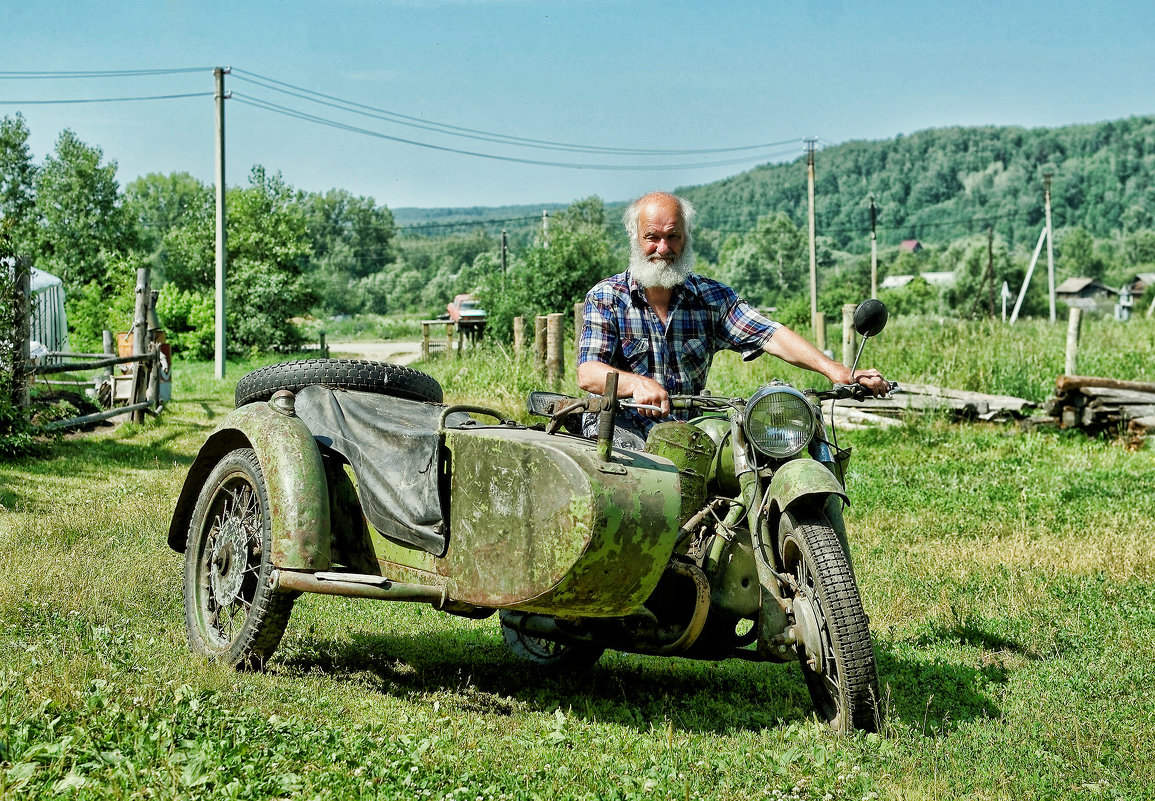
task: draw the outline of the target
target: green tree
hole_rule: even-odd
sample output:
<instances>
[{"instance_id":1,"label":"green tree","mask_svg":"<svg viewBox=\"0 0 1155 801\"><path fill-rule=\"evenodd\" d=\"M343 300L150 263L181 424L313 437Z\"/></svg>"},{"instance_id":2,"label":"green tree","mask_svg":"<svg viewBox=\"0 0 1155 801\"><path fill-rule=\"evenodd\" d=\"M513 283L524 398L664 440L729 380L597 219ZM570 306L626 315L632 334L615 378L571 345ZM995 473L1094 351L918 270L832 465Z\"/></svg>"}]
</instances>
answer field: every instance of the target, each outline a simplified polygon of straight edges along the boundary
<instances>
[{"instance_id":1,"label":"green tree","mask_svg":"<svg viewBox=\"0 0 1155 801\"><path fill-rule=\"evenodd\" d=\"M102 329L111 325L123 331L110 310L132 305L136 262L125 258L135 245L134 230L125 211L116 176L116 162L102 164L102 153L99 148L86 145L69 129L60 135L53 152L38 172L35 191L36 209L40 224L37 266L61 277L65 284L66 308L72 333L72 346L80 350L97 350L100 346Z\"/></svg>"},{"instance_id":2,"label":"green tree","mask_svg":"<svg viewBox=\"0 0 1155 801\"><path fill-rule=\"evenodd\" d=\"M540 241L528 248L521 258L515 259L504 276L499 271L487 274L478 294L488 313L487 334L506 341L511 337L514 316L532 317L550 313L571 311L574 303L584 300L586 293L598 281L619 271L623 265L615 264L604 223L604 207L597 197L577 201L556 217L558 222L551 224L548 242Z\"/></svg>"},{"instance_id":3,"label":"green tree","mask_svg":"<svg viewBox=\"0 0 1155 801\"><path fill-rule=\"evenodd\" d=\"M778 212L760 218L752 231L739 240L725 245L718 261L724 278L733 288L755 305L780 305L805 288L809 266L807 234L797 227L786 213Z\"/></svg>"},{"instance_id":4,"label":"green tree","mask_svg":"<svg viewBox=\"0 0 1155 801\"><path fill-rule=\"evenodd\" d=\"M0 122L0 219L7 225L13 249L30 255L34 248L35 222L35 183L37 170L33 162L28 142L30 132L22 115L18 113L12 117L4 117Z\"/></svg>"},{"instance_id":5,"label":"green tree","mask_svg":"<svg viewBox=\"0 0 1155 801\"><path fill-rule=\"evenodd\" d=\"M36 186L36 208L41 221L39 254L41 265L70 284L106 281L106 254L126 253L134 244L133 232L124 208L116 176L117 162L102 164L102 150L86 145L70 130L65 129L59 137L52 155L47 158L37 177Z\"/></svg>"},{"instance_id":6,"label":"green tree","mask_svg":"<svg viewBox=\"0 0 1155 801\"><path fill-rule=\"evenodd\" d=\"M125 189L125 210L137 230L138 248L154 269L154 283L159 284L167 280L168 253L165 247L166 236L197 218L212 218L214 204L213 189L185 171L170 174L150 173L129 183Z\"/></svg>"}]
</instances>

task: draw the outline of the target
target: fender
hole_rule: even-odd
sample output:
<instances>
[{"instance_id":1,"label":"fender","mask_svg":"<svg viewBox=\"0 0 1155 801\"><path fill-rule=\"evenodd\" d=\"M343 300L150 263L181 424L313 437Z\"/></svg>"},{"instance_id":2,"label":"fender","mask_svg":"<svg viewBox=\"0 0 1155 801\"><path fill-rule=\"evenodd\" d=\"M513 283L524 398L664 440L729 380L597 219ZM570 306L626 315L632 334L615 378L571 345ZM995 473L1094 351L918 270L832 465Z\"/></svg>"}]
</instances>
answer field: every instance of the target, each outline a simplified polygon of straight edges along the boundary
<instances>
[{"instance_id":1,"label":"fender","mask_svg":"<svg viewBox=\"0 0 1155 801\"><path fill-rule=\"evenodd\" d=\"M168 545L179 553L185 550L190 520L197 498L213 468L224 455L238 448L253 447L265 479L270 505L270 525L272 540L272 562L276 567L299 570L324 570L331 566L330 548L331 536L329 492L320 451L310 431L293 412L291 402L277 407L270 402L254 402L230 412L216 427L200 450L190 469L177 502L168 533Z\"/></svg>"},{"instance_id":2,"label":"fender","mask_svg":"<svg viewBox=\"0 0 1155 801\"><path fill-rule=\"evenodd\" d=\"M817 499L816 496L834 496L842 499L844 503L849 504L849 500L841 483L825 465L812 459L797 459L785 463L774 472L769 488L770 506L780 512L784 510L803 498Z\"/></svg>"}]
</instances>

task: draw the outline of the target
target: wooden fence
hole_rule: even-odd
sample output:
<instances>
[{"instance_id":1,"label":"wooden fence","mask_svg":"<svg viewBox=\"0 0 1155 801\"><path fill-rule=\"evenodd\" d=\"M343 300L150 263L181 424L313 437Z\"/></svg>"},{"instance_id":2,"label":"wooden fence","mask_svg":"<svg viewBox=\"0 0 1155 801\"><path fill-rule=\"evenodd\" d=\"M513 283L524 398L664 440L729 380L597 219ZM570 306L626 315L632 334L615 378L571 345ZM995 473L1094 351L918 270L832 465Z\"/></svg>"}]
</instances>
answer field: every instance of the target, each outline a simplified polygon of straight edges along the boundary
<instances>
[{"instance_id":1,"label":"wooden fence","mask_svg":"<svg viewBox=\"0 0 1155 801\"><path fill-rule=\"evenodd\" d=\"M107 408L99 412L51 422L43 427L46 431L83 425L129 413L134 421L142 422L146 413L155 413L161 404L162 345L163 337L155 313L155 294L151 290L149 269L143 268L137 272L136 299L133 327L126 338L129 352L126 356L114 350L112 332L105 331L104 353L49 352L42 357L42 363L33 364L30 355L28 326L20 333L23 343L20 358L14 368L19 383L25 389L18 395L20 403L26 407L31 403L26 387L40 379L49 386L92 386L97 391L100 380L78 381L74 379L62 381L43 378L50 375L74 375L85 371L103 370L107 378ZM31 300L29 288L24 286L20 294L24 309L23 319L27 320ZM113 369L123 365L131 365L130 372L118 374ZM98 401L101 392L96 391Z\"/></svg>"}]
</instances>

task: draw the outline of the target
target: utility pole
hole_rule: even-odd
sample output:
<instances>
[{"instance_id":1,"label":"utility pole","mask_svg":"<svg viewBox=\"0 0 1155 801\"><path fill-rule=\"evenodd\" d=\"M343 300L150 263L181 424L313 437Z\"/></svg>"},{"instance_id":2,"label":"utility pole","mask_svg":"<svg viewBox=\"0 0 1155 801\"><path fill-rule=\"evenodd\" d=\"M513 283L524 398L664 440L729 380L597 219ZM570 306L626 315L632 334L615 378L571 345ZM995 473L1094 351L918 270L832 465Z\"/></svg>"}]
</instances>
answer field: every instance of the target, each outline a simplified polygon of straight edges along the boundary
<instances>
[{"instance_id":1,"label":"utility pole","mask_svg":"<svg viewBox=\"0 0 1155 801\"><path fill-rule=\"evenodd\" d=\"M507 267L507 232L504 228L501 233L500 248L501 279L503 292L505 285L505 279Z\"/></svg>"},{"instance_id":2,"label":"utility pole","mask_svg":"<svg viewBox=\"0 0 1155 801\"><path fill-rule=\"evenodd\" d=\"M876 207L873 195L870 196L871 242L871 298L877 298L877 253L876 222L877 218Z\"/></svg>"},{"instance_id":3,"label":"utility pole","mask_svg":"<svg viewBox=\"0 0 1155 801\"><path fill-rule=\"evenodd\" d=\"M989 313L992 318L995 313L995 280L993 268L993 227L988 227L988 263L987 272L990 282L988 290L989 292Z\"/></svg>"},{"instance_id":4,"label":"utility pole","mask_svg":"<svg viewBox=\"0 0 1155 801\"><path fill-rule=\"evenodd\" d=\"M1053 234L1051 204L1051 174L1047 172L1044 176L1045 198L1045 220L1047 235L1048 278L1050 322L1056 323L1056 293L1053 248Z\"/></svg>"},{"instance_id":5,"label":"utility pole","mask_svg":"<svg viewBox=\"0 0 1155 801\"><path fill-rule=\"evenodd\" d=\"M224 102L228 97L224 89L224 76L232 69L219 67L214 69L216 114L216 199L215 276L216 280L215 317L215 377L223 380L226 370L226 251L227 239L226 235L225 182L225 117Z\"/></svg>"},{"instance_id":6,"label":"utility pole","mask_svg":"<svg viewBox=\"0 0 1155 801\"><path fill-rule=\"evenodd\" d=\"M548 247L548 238L549 214L547 209L543 209L542 214L542 238L544 245Z\"/></svg>"},{"instance_id":7,"label":"utility pole","mask_svg":"<svg viewBox=\"0 0 1155 801\"><path fill-rule=\"evenodd\" d=\"M805 140L807 151L808 208L810 272L811 308L811 322L818 350L825 350L824 325L820 325L818 319L815 214L815 162L814 158L816 139L809 138Z\"/></svg>"}]
</instances>

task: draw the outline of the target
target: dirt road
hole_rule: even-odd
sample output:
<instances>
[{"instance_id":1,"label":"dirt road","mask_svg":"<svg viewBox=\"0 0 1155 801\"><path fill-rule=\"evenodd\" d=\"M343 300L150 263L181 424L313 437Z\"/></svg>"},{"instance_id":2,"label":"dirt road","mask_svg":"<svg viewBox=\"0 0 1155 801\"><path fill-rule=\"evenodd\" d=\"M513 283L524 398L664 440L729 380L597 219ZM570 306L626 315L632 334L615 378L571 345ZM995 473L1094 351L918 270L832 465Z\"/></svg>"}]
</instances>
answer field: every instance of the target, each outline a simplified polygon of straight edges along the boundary
<instances>
[{"instance_id":1,"label":"dirt road","mask_svg":"<svg viewBox=\"0 0 1155 801\"><path fill-rule=\"evenodd\" d=\"M417 341L411 342L399 341L377 342L369 341L365 342L335 342L329 344L331 358L340 358L361 359L405 365L417 360L420 356L421 343Z\"/></svg>"}]
</instances>

